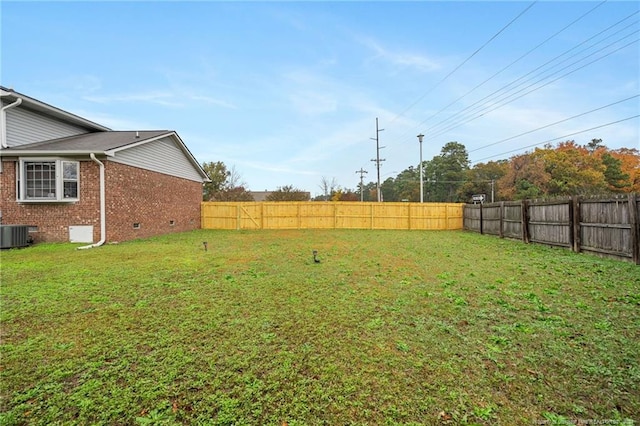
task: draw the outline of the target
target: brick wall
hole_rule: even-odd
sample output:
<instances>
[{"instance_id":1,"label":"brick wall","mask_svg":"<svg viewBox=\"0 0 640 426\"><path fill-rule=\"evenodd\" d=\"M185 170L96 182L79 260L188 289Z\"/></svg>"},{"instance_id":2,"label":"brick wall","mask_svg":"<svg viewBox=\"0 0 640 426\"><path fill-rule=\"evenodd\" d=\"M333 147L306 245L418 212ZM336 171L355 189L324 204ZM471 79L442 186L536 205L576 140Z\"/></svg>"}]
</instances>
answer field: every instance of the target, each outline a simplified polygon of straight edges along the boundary
<instances>
[{"instance_id":1,"label":"brick wall","mask_svg":"<svg viewBox=\"0 0 640 426\"><path fill-rule=\"evenodd\" d=\"M195 182L105 160L105 170L107 242L115 242L148 237L167 233L187 231L200 228L200 205L202 198L202 183ZM81 161L80 166L80 200L75 203L16 203L16 161L3 161L0 176L0 206L3 224L21 224L37 226L39 232L31 234L37 242L65 242L69 240L69 225L93 225L95 243L100 239L99 166L91 161ZM134 229L134 223L139 225L139 229Z\"/></svg>"},{"instance_id":2,"label":"brick wall","mask_svg":"<svg viewBox=\"0 0 640 426\"><path fill-rule=\"evenodd\" d=\"M35 242L69 242L69 226L80 225L92 225L94 229L94 241L98 241L100 229L99 214L99 170L96 163L81 161L80 166L80 198L78 202L68 203L16 203L16 179L17 161L3 161L0 176L0 206L3 224L16 224L37 226L37 232L30 233Z\"/></svg>"},{"instance_id":3,"label":"brick wall","mask_svg":"<svg viewBox=\"0 0 640 426\"><path fill-rule=\"evenodd\" d=\"M113 242L142 238L169 233L187 231L200 228L200 207L202 199L202 183L179 178L143 169L107 161L105 167L107 196L106 200L107 220L107 240ZM140 229L134 229L134 224L138 224Z\"/></svg>"}]
</instances>

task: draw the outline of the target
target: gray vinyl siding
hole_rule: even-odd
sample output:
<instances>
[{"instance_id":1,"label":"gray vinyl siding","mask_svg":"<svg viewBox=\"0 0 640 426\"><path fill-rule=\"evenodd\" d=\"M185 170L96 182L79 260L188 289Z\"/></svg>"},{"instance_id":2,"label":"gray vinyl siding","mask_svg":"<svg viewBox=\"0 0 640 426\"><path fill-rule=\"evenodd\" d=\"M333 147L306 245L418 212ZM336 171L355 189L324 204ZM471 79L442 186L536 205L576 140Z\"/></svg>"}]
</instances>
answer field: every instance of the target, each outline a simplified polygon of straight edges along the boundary
<instances>
[{"instance_id":1,"label":"gray vinyl siding","mask_svg":"<svg viewBox=\"0 0 640 426\"><path fill-rule=\"evenodd\" d=\"M203 178L172 137L166 137L161 139L120 151L116 152L115 156L108 159L112 161L128 165L190 180L202 182Z\"/></svg>"},{"instance_id":2,"label":"gray vinyl siding","mask_svg":"<svg viewBox=\"0 0 640 426\"><path fill-rule=\"evenodd\" d=\"M24 108L17 107L6 110L7 142L8 147L13 147L31 143L71 136L87 133L90 131L86 128L70 124Z\"/></svg>"}]
</instances>

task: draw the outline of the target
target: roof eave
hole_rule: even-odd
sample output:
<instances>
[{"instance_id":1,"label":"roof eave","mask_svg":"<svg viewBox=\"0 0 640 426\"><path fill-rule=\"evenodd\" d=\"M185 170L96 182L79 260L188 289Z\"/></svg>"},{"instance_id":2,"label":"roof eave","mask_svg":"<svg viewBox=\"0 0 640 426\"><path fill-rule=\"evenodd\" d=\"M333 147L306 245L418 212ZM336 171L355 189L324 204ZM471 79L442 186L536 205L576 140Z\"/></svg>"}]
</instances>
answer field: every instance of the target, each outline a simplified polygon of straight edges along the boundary
<instances>
[{"instance_id":1,"label":"roof eave","mask_svg":"<svg viewBox=\"0 0 640 426\"><path fill-rule=\"evenodd\" d=\"M93 150L30 150L8 149L2 149L0 152L0 157L32 156L72 156L85 155L89 156L91 154L109 156L113 158L114 154L107 151Z\"/></svg>"},{"instance_id":2,"label":"roof eave","mask_svg":"<svg viewBox=\"0 0 640 426\"><path fill-rule=\"evenodd\" d=\"M23 100L23 106L40 111L45 111L55 117L66 120L97 131L110 131L112 129L89 120L72 113L65 111L23 94L7 88L0 86L3 96L7 96L15 99L20 98Z\"/></svg>"}]
</instances>

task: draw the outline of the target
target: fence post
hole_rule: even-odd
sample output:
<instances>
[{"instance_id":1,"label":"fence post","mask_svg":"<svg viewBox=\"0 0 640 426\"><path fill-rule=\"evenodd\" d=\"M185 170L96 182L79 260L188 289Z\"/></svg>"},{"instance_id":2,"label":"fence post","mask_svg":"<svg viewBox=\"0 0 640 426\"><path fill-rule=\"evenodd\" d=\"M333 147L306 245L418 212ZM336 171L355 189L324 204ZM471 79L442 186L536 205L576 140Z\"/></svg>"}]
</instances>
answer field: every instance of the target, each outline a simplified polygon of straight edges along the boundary
<instances>
[{"instance_id":1,"label":"fence post","mask_svg":"<svg viewBox=\"0 0 640 426\"><path fill-rule=\"evenodd\" d=\"M577 253L581 251L581 224L580 226L581 218L581 207L580 202L578 196L572 196L570 203L570 212L571 216L570 220L572 225L570 232L570 237L572 245L572 250Z\"/></svg>"},{"instance_id":2,"label":"fence post","mask_svg":"<svg viewBox=\"0 0 640 426\"><path fill-rule=\"evenodd\" d=\"M239 202L237 205L237 210L236 221L237 219L236 229L239 230L241 229L241 208Z\"/></svg>"},{"instance_id":3,"label":"fence post","mask_svg":"<svg viewBox=\"0 0 640 426\"><path fill-rule=\"evenodd\" d=\"M523 242L528 244L530 242L529 227L529 217L528 208L529 204L527 199L522 201L521 210L522 238Z\"/></svg>"},{"instance_id":4,"label":"fence post","mask_svg":"<svg viewBox=\"0 0 640 426\"><path fill-rule=\"evenodd\" d=\"M504 201L500 201L499 214L499 236L500 238L504 238Z\"/></svg>"},{"instance_id":5,"label":"fence post","mask_svg":"<svg viewBox=\"0 0 640 426\"><path fill-rule=\"evenodd\" d=\"M483 204L481 201L479 205L480 207L480 215L479 213L480 219L480 234L483 235Z\"/></svg>"},{"instance_id":6,"label":"fence post","mask_svg":"<svg viewBox=\"0 0 640 426\"><path fill-rule=\"evenodd\" d=\"M631 242L632 258L636 265L640 265L640 225L638 215L638 205L637 194L629 194L628 199L629 207L629 217L631 237Z\"/></svg>"}]
</instances>

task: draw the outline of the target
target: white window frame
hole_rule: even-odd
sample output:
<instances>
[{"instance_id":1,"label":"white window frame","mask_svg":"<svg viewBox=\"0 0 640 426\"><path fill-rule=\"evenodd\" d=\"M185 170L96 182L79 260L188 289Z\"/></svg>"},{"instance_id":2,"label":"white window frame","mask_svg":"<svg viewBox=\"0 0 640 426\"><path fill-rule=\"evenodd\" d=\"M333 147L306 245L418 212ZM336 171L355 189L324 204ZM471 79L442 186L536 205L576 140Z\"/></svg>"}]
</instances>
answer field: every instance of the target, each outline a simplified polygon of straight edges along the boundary
<instances>
[{"instance_id":1,"label":"white window frame","mask_svg":"<svg viewBox=\"0 0 640 426\"><path fill-rule=\"evenodd\" d=\"M79 202L80 186L80 162L75 160L71 160L63 158L43 157L45 158L20 158L17 179L17 201L31 203L48 203L75 202ZM55 193L51 196L31 197L27 197L27 178L26 176L28 163L55 163ZM76 182L76 197L65 197L64 192L64 182ZM76 168L76 179L69 179L64 177L64 170L65 164L73 164Z\"/></svg>"}]
</instances>

